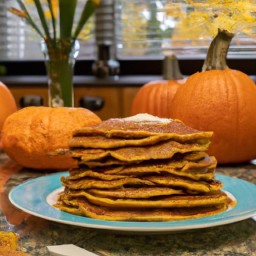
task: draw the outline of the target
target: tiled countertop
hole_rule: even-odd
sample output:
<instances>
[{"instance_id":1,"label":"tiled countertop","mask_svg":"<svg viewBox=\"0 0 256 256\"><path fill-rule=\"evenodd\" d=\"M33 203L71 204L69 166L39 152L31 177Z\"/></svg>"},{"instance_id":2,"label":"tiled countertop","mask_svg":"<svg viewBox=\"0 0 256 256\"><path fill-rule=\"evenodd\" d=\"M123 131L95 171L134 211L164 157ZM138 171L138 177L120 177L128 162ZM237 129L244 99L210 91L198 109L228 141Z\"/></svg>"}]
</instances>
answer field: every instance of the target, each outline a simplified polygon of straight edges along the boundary
<instances>
[{"instance_id":1,"label":"tiled countertop","mask_svg":"<svg viewBox=\"0 0 256 256\"><path fill-rule=\"evenodd\" d=\"M100 255L115 256L147 256L152 255L161 256L166 256L170 255L179 256L195 255L218 256L224 255L231 256L235 255L248 256L256 255L256 222L252 219L245 220L232 224L191 231L153 234L140 234L99 230L83 228L52 222L25 214L20 211L13 208L5 202L9 191L12 187L30 178L47 174L40 172L21 168L10 160L3 152L0 156L0 184L4 183L1 197L0 222L0 231L12 231L20 236L19 243L25 252L31 255L48 255L46 245L66 244L71 243ZM232 166L218 167L217 172L226 175L246 180L256 184L256 166L252 164L236 165Z\"/></svg>"}]
</instances>

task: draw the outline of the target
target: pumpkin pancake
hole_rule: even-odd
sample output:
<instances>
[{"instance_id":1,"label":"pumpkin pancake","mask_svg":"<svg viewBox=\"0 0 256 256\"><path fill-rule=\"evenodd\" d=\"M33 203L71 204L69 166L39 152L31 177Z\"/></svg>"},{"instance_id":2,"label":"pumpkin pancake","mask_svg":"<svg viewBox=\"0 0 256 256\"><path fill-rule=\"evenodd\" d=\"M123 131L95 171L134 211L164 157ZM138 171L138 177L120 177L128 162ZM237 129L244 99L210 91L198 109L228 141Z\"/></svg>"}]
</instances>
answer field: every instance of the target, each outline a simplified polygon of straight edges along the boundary
<instances>
[{"instance_id":1,"label":"pumpkin pancake","mask_svg":"<svg viewBox=\"0 0 256 256\"><path fill-rule=\"evenodd\" d=\"M66 200L71 201L78 198L85 198L93 204L106 207L113 208L170 208L191 207L206 206L224 204L228 204L230 200L226 194L221 191L217 191L213 193L204 194L200 195L181 195L161 196L161 199L150 198L146 199L125 199L121 198L115 199L103 197L99 197L91 194L82 190L77 191L69 191L68 193L64 193L59 195L59 201Z\"/></svg>"},{"instance_id":2,"label":"pumpkin pancake","mask_svg":"<svg viewBox=\"0 0 256 256\"><path fill-rule=\"evenodd\" d=\"M201 151L196 151L198 152L191 152L184 154L175 154L175 157L179 157L185 160L192 161L197 161L202 159L208 156L209 155L205 152Z\"/></svg>"},{"instance_id":3,"label":"pumpkin pancake","mask_svg":"<svg viewBox=\"0 0 256 256\"><path fill-rule=\"evenodd\" d=\"M127 174L131 172L133 173L141 170L138 169L150 169L144 172L155 172L164 171L168 169L176 169L182 172L188 172L191 170L195 170L205 168L213 169L216 168L217 162L215 158L207 156L203 158L198 161L193 162L185 159L189 158L185 156L183 159L179 156L175 157L175 155L173 158L164 160L154 160L144 161L139 163L135 165L132 164L123 166L124 165L120 165L116 166L112 164L112 166L108 166L104 168L97 168L97 165L94 169L94 171L107 173L108 174L115 174L121 172ZM73 176L77 174L81 174L81 172L86 171L86 167L80 169L76 168L70 170L70 175ZM88 167L87 168L89 171Z\"/></svg>"},{"instance_id":4,"label":"pumpkin pancake","mask_svg":"<svg viewBox=\"0 0 256 256\"><path fill-rule=\"evenodd\" d=\"M221 189L222 185L221 181L213 180L207 182L205 181L194 181L190 179L173 175L169 174L167 175L159 175L155 176L143 177L143 180L147 180L159 185L177 188L182 188L186 190L193 191L202 192L206 193L212 191L217 191Z\"/></svg>"},{"instance_id":5,"label":"pumpkin pancake","mask_svg":"<svg viewBox=\"0 0 256 256\"><path fill-rule=\"evenodd\" d=\"M157 144L146 147L131 147L119 148L110 150L98 149L72 149L72 156L75 158L80 158L82 162L100 160L110 156L116 159L123 161L131 162L138 161L143 161L151 159L164 159L171 158L177 153L184 153L198 151L204 151L209 147L209 143L201 145L196 143L186 143L182 144L178 142L174 141L168 141L162 142Z\"/></svg>"},{"instance_id":6,"label":"pumpkin pancake","mask_svg":"<svg viewBox=\"0 0 256 256\"><path fill-rule=\"evenodd\" d=\"M116 175L104 174L91 171L85 171L79 174L76 174L75 178L71 176L65 177L61 177L62 185L72 189L104 188L116 188L122 186L142 185L146 186L147 185L151 186L156 185L165 186L175 188L181 188L185 190L193 191L198 192L207 192L219 190L222 186L221 182L214 180L197 180L200 175L201 174L194 174L197 178L193 178L193 174L184 173L188 176L174 175L167 172L161 172L156 175L151 173L146 173L147 169L144 169L144 175L139 175L135 171L134 176ZM193 179L187 177L192 175Z\"/></svg>"},{"instance_id":7,"label":"pumpkin pancake","mask_svg":"<svg viewBox=\"0 0 256 256\"><path fill-rule=\"evenodd\" d=\"M136 186L140 185L143 186L147 185L149 186L153 186L154 184L153 182L136 178L131 178L127 177L122 179L116 180L110 180L106 181L106 180L89 179L83 178L85 179L75 180L71 181L64 177L61 177L61 181L63 186L67 188L74 189L84 189L97 188L104 189L119 188L124 186L125 185L130 185Z\"/></svg>"},{"instance_id":8,"label":"pumpkin pancake","mask_svg":"<svg viewBox=\"0 0 256 256\"><path fill-rule=\"evenodd\" d=\"M78 189L101 188L101 189L110 188L128 187L135 186L161 186L198 192L202 192L207 193L207 192L219 190L222 186L221 182L215 180L203 181L193 180L185 177L173 175L172 174L141 176L135 177L125 176L124 178L120 178L110 177L112 175L104 175L98 174L97 176L99 179L92 177L89 176L78 179L73 180L68 177L61 177L62 185L71 189Z\"/></svg>"},{"instance_id":9,"label":"pumpkin pancake","mask_svg":"<svg viewBox=\"0 0 256 256\"><path fill-rule=\"evenodd\" d=\"M151 173L169 173L174 174L179 176L188 177L194 180L212 180L214 177L214 173L216 165L216 159L213 157L206 157L198 162L190 162L185 160L181 161L170 160L154 161L150 161L144 162L134 165L123 166L111 167L103 169L99 169L106 174L125 175L136 176Z\"/></svg>"},{"instance_id":10,"label":"pumpkin pancake","mask_svg":"<svg viewBox=\"0 0 256 256\"><path fill-rule=\"evenodd\" d=\"M78 128L69 143L69 152L61 150L57 153L70 154L78 163L78 168L69 169L69 177L60 177L65 192L60 193L55 207L64 211L79 215L98 219L113 220L158 221L166 221L196 218L215 214L226 210L231 201L225 193L221 191L222 183L216 180L214 175L217 163L216 159L205 152L208 148L212 132L202 132L189 127L177 120L159 118L144 114L129 118L113 118L94 126Z\"/></svg>"},{"instance_id":11,"label":"pumpkin pancake","mask_svg":"<svg viewBox=\"0 0 256 256\"><path fill-rule=\"evenodd\" d=\"M141 168L136 166L134 167L124 168L121 170L117 168L117 172L116 174L121 175L125 175L131 177L137 177L144 176L144 175L156 173L160 175L172 174L177 176L186 177L196 181L197 180L203 180L208 181L214 179L214 175L215 169L202 168L189 171L190 172L183 172L178 169L167 168L159 169L153 167L145 168ZM116 173L112 172L116 170L111 169L112 175Z\"/></svg>"},{"instance_id":12,"label":"pumpkin pancake","mask_svg":"<svg viewBox=\"0 0 256 256\"><path fill-rule=\"evenodd\" d=\"M79 165L85 165L91 168L98 167L108 166L123 165L129 165L130 163L126 161L121 161L117 159L115 159L111 157L106 157L104 158L99 160L91 161L85 161L79 160ZM183 154L180 154L178 153L174 155L175 157L179 155L180 160L182 157L187 160L196 161L203 158L208 155L204 152L199 152L199 151L197 152L191 152ZM141 163L142 161L142 160L140 161L134 161L131 163Z\"/></svg>"},{"instance_id":13,"label":"pumpkin pancake","mask_svg":"<svg viewBox=\"0 0 256 256\"><path fill-rule=\"evenodd\" d=\"M189 140L184 138L184 137L180 139L179 138L175 138L173 139L174 134L158 134L160 135L156 135L140 138L131 139L131 138L127 139L123 138L118 138L99 136L94 135L90 136L77 136L72 138L69 142L69 147L72 148L114 148L132 146L140 146L153 145L159 142L169 140L171 139L180 142L195 142L199 144L202 144L209 143L209 138L201 139L203 138Z\"/></svg>"},{"instance_id":14,"label":"pumpkin pancake","mask_svg":"<svg viewBox=\"0 0 256 256\"><path fill-rule=\"evenodd\" d=\"M63 180L68 181L80 179L85 177L89 177L98 179L103 180L115 180L128 177L126 176L128 175L113 175L105 174L101 172L91 171L93 170L87 169L73 169L70 171L70 175Z\"/></svg>"},{"instance_id":15,"label":"pumpkin pancake","mask_svg":"<svg viewBox=\"0 0 256 256\"><path fill-rule=\"evenodd\" d=\"M185 192L181 190L164 187L143 187L139 188L130 188L110 189L91 189L87 190L89 194L91 194L99 197L116 198L124 198L122 199L129 198L146 198L158 196L169 195L178 195L185 194Z\"/></svg>"},{"instance_id":16,"label":"pumpkin pancake","mask_svg":"<svg viewBox=\"0 0 256 256\"><path fill-rule=\"evenodd\" d=\"M171 159L169 159L158 161L160 160L154 160L144 161L138 164L134 165L133 164L127 165L115 165L97 168L98 167L92 168L97 172L101 172L107 174L116 174L122 172L123 174L127 174L136 172L140 172L143 169L148 169L144 172L155 172L164 171L170 169L175 169L182 172L188 172L192 170L196 170L206 168L212 169L216 168L217 162L215 158L207 156L202 159L193 162L189 160L185 160L189 157L184 156L184 159L180 156L175 156ZM87 166L82 168L78 168L70 169L70 176L81 175L81 172L88 170L90 170ZM80 179L80 176L76 177ZM74 177L71 178L75 179Z\"/></svg>"},{"instance_id":17,"label":"pumpkin pancake","mask_svg":"<svg viewBox=\"0 0 256 256\"><path fill-rule=\"evenodd\" d=\"M82 215L88 217L97 219L115 221L173 221L184 220L194 218L198 218L217 214L226 210L228 205L224 204L221 204L202 207L180 208L156 209L120 209L112 209L100 206L93 205L86 200L79 199L75 199L70 201L65 199L64 202L59 202L54 206L59 209L68 212L72 214Z\"/></svg>"},{"instance_id":18,"label":"pumpkin pancake","mask_svg":"<svg viewBox=\"0 0 256 256\"><path fill-rule=\"evenodd\" d=\"M53 206L63 211L70 213L70 214L79 215L83 216L83 210L82 212L79 208L79 205L78 204L76 205L73 204L71 208L69 203L69 205L67 204L62 203L64 202L59 202L59 201L54 205Z\"/></svg>"},{"instance_id":19,"label":"pumpkin pancake","mask_svg":"<svg viewBox=\"0 0 256 256\"><path fill-rule=\"evenodd\" d=\"M168 134L169 138L174 140L178 139L181 141L185 141L189 140L211 138L213 133L211 132L203 132L184 125L181 121L177 120L168 119L164 119L164 122L159 119L155 121L141 121L141 115L137 115L138 122L128 118L112 118L105 121L98 125L87 127L78 128L73 132L73 136L88 135L102 135L108 137L133 138L140 138L157 135ZM145 115L148 117L153 117L149 115Z\"/></svg>"},{"instance_id":20,"label":"pumpkin pancake","mask_svg":"<svg viewBox=\"0 0 256 256\"><path fill-rule=\"evenodd\" d=\"M88 168L101 167L110 166L123 165L127 165L143 162L141 161L132 161L134 162L121 161L117 159L115 159L111 157L105 157L105 158L97 160L85 161L78 159L79 166L85 166L83 165L90 167Z\"/></svg>"},{"instance_id":21,"label":"pumpkin pancake","mask_svg":"<svg viewBox=\"0 0 256 256\"><path fill-rule=\"evenodd\" d=\"M193 180L206 180L206 181L214 179L214 175L215 169L202 168L192 169L188 171L184 172L181 171L182 169L168 167L168 165L163 167L162 166L158 167L157 165L153 165L147 164L149 165L131 165L127 167L123 166L99 168L92 170L87 167L82 168L78 169L73 169L69 171L70 175L65 180L73 180L80 179L84 177L90 177L99 179L104 180L114 180L123 178L127 177L139 177L151 174L160 174L164 175L168 174L173 174L178 176L185 177L189 178Z\"/></svg>"},{"instance_id":22,"label":"pumpkin pancake","mask_svg":"<svg viewBox=\"0 0 256 256\"><path fill-rule=\"evenodd\" d=\"M217 161L215 157L211 156L207 156L205 157L199 161L198 162L194 161L193 162L191 161L186 164L182 169L181 171L184 172L188 171L192 169L203 168L216 168L217 164Z\"/></svg>"}]
</instances>

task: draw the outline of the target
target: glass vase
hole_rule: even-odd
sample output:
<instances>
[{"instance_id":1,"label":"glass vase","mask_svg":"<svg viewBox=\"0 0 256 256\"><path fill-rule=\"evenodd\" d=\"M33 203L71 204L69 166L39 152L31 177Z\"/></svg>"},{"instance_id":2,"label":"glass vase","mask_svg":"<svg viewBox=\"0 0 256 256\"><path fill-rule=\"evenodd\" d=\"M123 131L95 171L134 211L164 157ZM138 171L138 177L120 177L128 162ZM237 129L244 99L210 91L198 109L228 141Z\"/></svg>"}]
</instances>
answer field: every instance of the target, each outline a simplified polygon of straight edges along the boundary
<instances>
[{"instance_id":1,"label":"glass vase","mask_svg":"<svg viewBox=\"0 0 256 256\"><path fill-rule=\"evenodd\" d=\"M66 40L57 40L57 42L49 41L43 41L41 45L41 49L44 55L45 59L45 63L48 79L48 103L49 107L74 107L73 81L74 69L75 62L78 55L80 46L78 41Z\"/></svg>"}]
</instances>

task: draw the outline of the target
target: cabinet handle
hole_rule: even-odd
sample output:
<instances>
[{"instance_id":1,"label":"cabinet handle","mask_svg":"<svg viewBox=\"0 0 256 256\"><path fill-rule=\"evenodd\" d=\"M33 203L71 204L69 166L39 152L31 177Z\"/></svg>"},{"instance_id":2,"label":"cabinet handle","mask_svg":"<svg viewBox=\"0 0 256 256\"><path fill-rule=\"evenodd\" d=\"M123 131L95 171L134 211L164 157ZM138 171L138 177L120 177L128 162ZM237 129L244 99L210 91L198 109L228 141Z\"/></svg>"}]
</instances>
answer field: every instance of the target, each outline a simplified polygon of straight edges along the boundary
<instances>
[{"instance_id":1,"label":"cabinet handle","mask_svg":"<svg viewBox=\"0 0 256 256\"><path fill-rule=\"evenodd\" d=\"M21 97L19 101L20 107L22 108L30 106L42 106L43 104L43 98L41 96L33 95L26 95L22 97Z\"/></svg>"},{"instance_id":2,"label":"cabinet handle","mask_svg":"<svg viewBox=\"0 0 256 256\"><path fill-rule=\"evenodd\" d=\"M105 101L103 98L92 96L84 96L79 101L80 108L81 107L94 111L100 110L104 107Z\"/></svg>"}]
</instances>

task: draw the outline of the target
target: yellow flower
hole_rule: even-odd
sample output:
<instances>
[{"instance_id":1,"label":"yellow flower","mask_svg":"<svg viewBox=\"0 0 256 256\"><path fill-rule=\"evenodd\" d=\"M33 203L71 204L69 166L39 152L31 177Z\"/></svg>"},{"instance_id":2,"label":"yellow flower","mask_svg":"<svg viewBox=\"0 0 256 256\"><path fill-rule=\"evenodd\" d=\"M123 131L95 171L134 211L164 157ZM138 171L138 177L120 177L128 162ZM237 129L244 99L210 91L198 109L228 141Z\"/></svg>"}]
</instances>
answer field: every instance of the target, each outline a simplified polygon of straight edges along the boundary
<instances>
[{"instance_id":1,"label":"yellow flower","mask_svg":"<svg viewBox=\"0 0 256 256\"><path fill-rule=\"evenodd\" d=\"M52 7L53 11L54 18L56 19L57 15L58 15L59 1L60 0L51 0ZM50 9L46 9L45 12L45 14L46 18L51 19L51 14ZM28 4L34 5L34 1L32 0L26 0L24 1ZM43 0L42 3L43 4L44 4L48 7L47 1L45 0Z\"/></svg>"},{"instance_id":2,"label":"yellow flower","mask_svg":"<svg viewBox=\"0 0 256 256\"><path fill-rule=\"evenodd\" d=\"M17 16L24 18L31 27L45 40L51 39L51 42L55 43L59 38L64 39L69 38L75 41L82 31L81 36L86 39L91 35L85 30L83 30L85 23L91 23L87 20L93 13L99 4L101 0L88 0L89 4L85 4L82 11L79 15L77 23L73 22L77 9L80 8L77 4L77 0L72 0L66 1L62 6L60 0L16 0L19 2L21 10L14 9L9 10ZM63 13L62 17L58 17L59 12Z\"/></svg>"},{"instance_id":3,"label":"yellow flower","mask_svg":"<svg viewBox=\"0 0 256 256\"><path fill-rule=\"evenodd\" d=\"M93 3L97 5L99 5L101 1L102 0L92 0Z\"/></svg>"},{"instance_id":4,"label":"yellow flower","mask_svg":"<svg viewBox=\"0 0 256 256\"><path fill-rule=\"evenodd\" d=\"M60 0L51 0L52 4L53 14L56 20L56 18L58 13L59 1Z\"/></svg>"}]
</instances>

